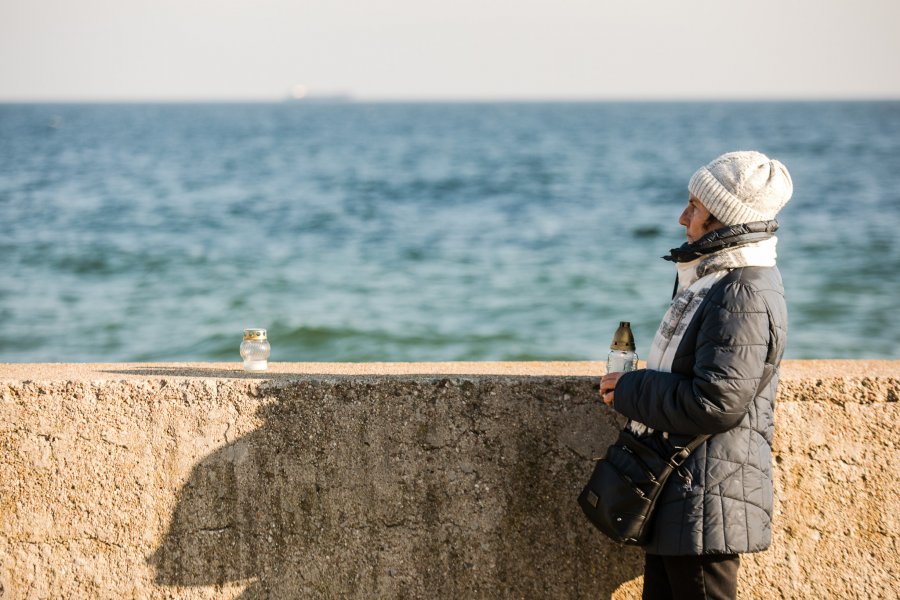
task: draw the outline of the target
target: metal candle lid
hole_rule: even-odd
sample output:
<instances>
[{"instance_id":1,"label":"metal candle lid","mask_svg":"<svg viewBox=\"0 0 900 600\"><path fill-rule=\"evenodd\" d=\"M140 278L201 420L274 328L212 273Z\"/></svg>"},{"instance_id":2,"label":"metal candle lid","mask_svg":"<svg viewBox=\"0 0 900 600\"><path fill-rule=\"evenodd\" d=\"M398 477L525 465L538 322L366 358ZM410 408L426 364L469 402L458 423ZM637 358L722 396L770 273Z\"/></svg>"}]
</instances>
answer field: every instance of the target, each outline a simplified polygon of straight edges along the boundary
<instances>
[{"instance_id":1,"label":"metal candle lid","mask_svg":"<svg viewBox=\"0 0 900 600\"><path fill-rule=\"evenodd\" d=\"M267 333L266 329L256 328L244 329L243 339L246 341L265 341L267 338Z\"/></svg>"},{"instance_id":2,"label":"metal candle lid","mask_svg":"<svg viewBox=\"0 0 900 600\"><path fill-rule=\"evenodd\" d=\"M630 322L622 321L619 325L614 335L610 348L611 350L634 351L636 348L633 335L630 326Z\"/></svg>"}]
</instances>

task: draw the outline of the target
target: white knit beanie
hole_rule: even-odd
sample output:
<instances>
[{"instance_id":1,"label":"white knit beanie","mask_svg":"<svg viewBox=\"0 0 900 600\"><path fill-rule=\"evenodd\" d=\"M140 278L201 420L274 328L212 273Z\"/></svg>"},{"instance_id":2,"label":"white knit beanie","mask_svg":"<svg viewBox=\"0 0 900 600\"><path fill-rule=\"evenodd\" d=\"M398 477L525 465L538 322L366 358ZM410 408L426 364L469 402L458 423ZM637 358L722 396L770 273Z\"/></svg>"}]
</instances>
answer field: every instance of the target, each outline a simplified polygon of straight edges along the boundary
<instances>
[{"instance_id":1,"label":"white knit beanie","mask_svg":"<svg viewBox=\"0 0 900 600\"><path fill-rule=\"evenodd\" d=\"M783 164L761 153L753 151L739 151L723 154L698 170L692 177L688 186L690 193L697 198L710 213L726 226L774 219L778 212L791 199L793 188L791 177Z\"/></svg>"}]
</instances>

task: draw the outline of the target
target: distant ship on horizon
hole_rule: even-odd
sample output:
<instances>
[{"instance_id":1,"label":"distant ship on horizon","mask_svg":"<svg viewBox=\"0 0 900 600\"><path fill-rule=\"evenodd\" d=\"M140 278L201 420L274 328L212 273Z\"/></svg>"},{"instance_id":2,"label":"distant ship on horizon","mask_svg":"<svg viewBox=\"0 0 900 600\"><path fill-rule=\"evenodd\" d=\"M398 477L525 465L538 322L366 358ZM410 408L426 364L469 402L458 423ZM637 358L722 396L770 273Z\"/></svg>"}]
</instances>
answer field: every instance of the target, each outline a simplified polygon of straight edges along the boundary
<instances>
[{"instance_id":1,"label":"distant ship on horizon","mask_svg":"<svg viewBox=\"0 0 900 600\"><path fill-rule=\"evenodd\" d=\"M297 103L325 103L348 102L353 101L353 97L349 92L339 91L320 91L311 89L309 86L302 84L295 84L290 90L285 100L286 102Z\"/></svg>"}]
</instances>

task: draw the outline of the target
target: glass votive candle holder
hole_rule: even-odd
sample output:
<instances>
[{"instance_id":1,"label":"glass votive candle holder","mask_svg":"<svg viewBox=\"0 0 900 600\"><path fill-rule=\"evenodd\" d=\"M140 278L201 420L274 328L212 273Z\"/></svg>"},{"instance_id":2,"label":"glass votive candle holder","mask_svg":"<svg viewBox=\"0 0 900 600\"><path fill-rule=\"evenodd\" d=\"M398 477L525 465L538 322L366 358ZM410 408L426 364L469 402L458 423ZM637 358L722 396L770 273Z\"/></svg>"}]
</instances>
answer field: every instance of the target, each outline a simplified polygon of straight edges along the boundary
<instances>
[{"instance_id":1,"label":"glass votive candle holder","mask_svg":"<svg viewBox=\"0 0 900 600\"><path fill-rule=\"evenodd\" d=\"M268 359L270 354L271 348L267 338L267 334L266 329L254 328L244 329L243 341L240 346L240 354L243 360L243 366L246 371L266 371L268 364Z\"/></svg>"}]
</instances>

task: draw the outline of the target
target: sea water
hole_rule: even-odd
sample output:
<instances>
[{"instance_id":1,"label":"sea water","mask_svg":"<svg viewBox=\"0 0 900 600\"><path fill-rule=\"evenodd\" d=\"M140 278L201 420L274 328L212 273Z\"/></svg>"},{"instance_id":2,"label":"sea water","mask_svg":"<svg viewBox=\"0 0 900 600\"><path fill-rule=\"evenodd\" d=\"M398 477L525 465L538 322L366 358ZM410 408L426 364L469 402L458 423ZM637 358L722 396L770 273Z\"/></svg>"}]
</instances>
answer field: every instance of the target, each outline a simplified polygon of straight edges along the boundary
<instances>
[{"instance_id":1,"label":"sea water","mask_svg":"<svg viewBox=\"0 0 900 600\"><path fill-rule=\"evenodd\" d=\"M675 269L659 257L685 240L677 219L687 199L686 183L696 168L725 151L756 148L786 163L793 177L796 195L780 216L778 255L790 312L787 358L900 358L900 240L900 102L794 103L459 103L0 105L0 361L96 361L237 360L242 330L249 325L267 327L274 361L604 360L611 331L620 320L630 320L643 357L670 299Z\"/></svg>"}]
</instances>

